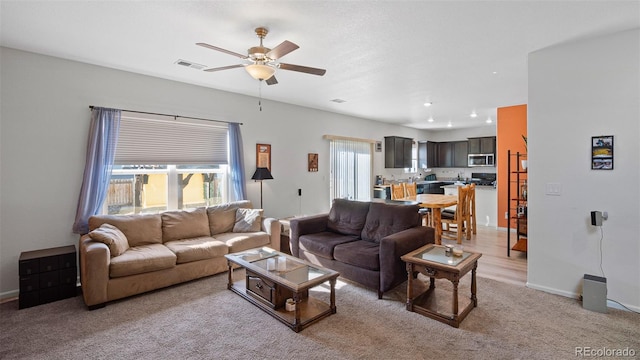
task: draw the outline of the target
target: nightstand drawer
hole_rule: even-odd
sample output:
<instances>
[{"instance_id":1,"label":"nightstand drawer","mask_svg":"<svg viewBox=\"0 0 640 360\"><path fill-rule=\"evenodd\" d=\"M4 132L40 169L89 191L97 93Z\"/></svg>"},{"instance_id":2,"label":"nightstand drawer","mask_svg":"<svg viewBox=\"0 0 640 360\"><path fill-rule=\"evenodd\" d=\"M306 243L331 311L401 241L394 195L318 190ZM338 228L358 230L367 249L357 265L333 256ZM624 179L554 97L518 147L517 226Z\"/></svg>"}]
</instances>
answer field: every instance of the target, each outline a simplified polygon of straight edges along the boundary
<instances>
[{"instance_id":1,"label":"nightstand drawer","mask_svg":"<svg viewBox=\"0 0 640 360\"><path fill-rule=\"evenodd\" d=\"M19 286L21 295L22 295L22 293L30 292L38 290L40 288L40 284L39 275L37 274L36 274L28 276L20 277L20 282Z\"/></svg>"},{"instance_id":2,"label":"nightstand drawer","mask_svg":"<svg viewBox=\"0 0 640 360\"><path fill-rule=\"evenodd\" d=\"M44 257L39 259L39 264L40 272L47 272L51 271L56 270L59 268L60 261L59 256L51 256L49 257Z\"/></svg>"}]
</instances>

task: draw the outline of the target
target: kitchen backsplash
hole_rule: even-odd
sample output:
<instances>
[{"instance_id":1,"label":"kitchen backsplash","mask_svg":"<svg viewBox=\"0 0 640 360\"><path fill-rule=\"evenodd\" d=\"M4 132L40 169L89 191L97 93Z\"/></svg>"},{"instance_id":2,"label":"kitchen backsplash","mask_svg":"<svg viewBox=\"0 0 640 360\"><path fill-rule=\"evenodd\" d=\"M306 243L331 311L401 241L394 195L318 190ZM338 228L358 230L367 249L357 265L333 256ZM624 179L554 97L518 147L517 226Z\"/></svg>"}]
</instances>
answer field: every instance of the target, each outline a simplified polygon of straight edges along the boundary
<instances>
[{"instance_id":1,"label":"kitchen backsplash","mask_svg":"<svg viewBox=\"0 0 640 360\"><path fill-rule=\"evenodd\" d=\"M482 170L475 168L435 168L428 171L421 171L414 173L407 173L403 172L403 169L383 169L385 170L382 175L387 182L398 181L408 181L409 179L416 180L424 180L427 175L434 174L438 180L456 180L459 176L463 179L471 178L473 172L477 172L496 173L495 168L482 168Z\"/></svg>"}]
</instances>

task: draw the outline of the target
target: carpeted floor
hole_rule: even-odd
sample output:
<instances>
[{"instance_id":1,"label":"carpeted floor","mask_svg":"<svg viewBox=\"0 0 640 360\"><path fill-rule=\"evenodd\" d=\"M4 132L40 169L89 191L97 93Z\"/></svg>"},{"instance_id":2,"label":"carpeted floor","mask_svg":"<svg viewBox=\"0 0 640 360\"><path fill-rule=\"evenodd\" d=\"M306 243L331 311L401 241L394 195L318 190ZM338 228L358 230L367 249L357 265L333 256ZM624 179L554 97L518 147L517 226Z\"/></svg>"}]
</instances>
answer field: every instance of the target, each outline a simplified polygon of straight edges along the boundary
<instances>
[{"instance_id":1,"label":"carpeted floor","mask_svg":"<svg viewBox=\"0 0 640 360\"><path fill-rule=\"evenodd\" d=\"M402 285L379 301L375 292L351 283L339 281L336 293L337 313L296 333L242 298L226 289L226 274L215 276L111 303L101 310L87 311L80 297L21 310L17 310L17 302L0 304L0 359L571 359L576 358L576 347L588 347L592 349L631 349L640 357L640 315L613 309L604 314L584 310L576 300L478 277L478 307L474 308L458 329L406 310L404 302L406 288ZM468 275L461 289L461 295L468 296ZM326 296L325 288L316 288L316 296ZM450 285L445 281L438 281L437 286L443 289Z\"/></svg>"}]
</instances>

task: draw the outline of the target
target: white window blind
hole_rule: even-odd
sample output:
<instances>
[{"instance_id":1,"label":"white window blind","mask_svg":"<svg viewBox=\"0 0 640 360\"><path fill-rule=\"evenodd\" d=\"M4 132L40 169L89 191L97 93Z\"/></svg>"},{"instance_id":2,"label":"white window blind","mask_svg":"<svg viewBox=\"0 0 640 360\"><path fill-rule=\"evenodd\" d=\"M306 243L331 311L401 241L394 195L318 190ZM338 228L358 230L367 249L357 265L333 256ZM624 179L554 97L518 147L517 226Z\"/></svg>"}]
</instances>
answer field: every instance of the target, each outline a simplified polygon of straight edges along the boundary
<instances>
[{"instance_id":1,"label":"white window blind","mask_svg":"<svg viewBox=\"0 0 640 360\"><path fill-rule=\"evenodd\" d=\"M331 170L330 183L330 192L331 200L338 198L342 198L365 201L370 200L372 191L372 144L368 142L353 140L346 140L334 139L330 141L330 166Z\"/></svg>"},{"instance_id":2,"label":"white window blind","mask_svg":"<svg viewBox=\"0 0 640 360\"><path fill-rule=\"evenodd\" d=\"M115 164L119 165L134 164L184 165L189 164L228 164L228 125L207 121L185 119L166 116L123 112L115 157Z\"/></svg>"}]
</instances>

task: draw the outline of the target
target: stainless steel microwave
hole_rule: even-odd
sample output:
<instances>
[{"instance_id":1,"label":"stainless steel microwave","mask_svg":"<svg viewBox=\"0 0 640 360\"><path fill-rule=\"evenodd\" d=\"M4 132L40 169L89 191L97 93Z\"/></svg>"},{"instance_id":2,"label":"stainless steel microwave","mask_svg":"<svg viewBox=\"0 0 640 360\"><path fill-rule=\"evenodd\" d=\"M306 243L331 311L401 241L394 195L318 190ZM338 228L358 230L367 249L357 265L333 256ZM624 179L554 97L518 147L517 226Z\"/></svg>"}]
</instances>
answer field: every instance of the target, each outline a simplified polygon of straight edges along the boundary
<instances>
[{"instance_id":1,"label":"stainless steel microwave","mask_svg":"<svg viewBox=\"0 0 640 360\"><path fill-rule=\"evenodd\" d=\"M468 157L468 166L470 167L491 166L495 166L494 154L469 154Z\"/></svg>"}]
</instances>

